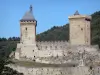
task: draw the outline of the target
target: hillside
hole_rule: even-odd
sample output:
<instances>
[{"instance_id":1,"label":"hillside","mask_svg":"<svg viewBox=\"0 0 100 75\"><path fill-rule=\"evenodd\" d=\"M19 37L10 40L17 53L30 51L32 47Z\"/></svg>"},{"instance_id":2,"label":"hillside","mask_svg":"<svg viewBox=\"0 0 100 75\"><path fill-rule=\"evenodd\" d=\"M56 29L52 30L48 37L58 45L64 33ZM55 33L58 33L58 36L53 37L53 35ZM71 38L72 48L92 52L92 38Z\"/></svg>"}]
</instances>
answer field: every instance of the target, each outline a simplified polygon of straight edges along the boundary
<instances>
[{"instance_id":1,"label":"hillside","mask_svg":"<svg viewBox=\"0 0 100 75\"><path fill-rule=\"evenodd\" d=\"M100 47L100 11L96 12L95 13L90 16L92 16L91 27L91 36L92 40L91 38L92 44L98 44Z\"/></svg>"},{"instance_id":2,"label":"hillside","mask_svg":"<svg viewBox=\"0 0 100 75\"><path fill-rule=\"evenodd\" d=\"M68 40L69 38L69 24L67 24L63 26L55 26L48 30L42 33L38 34L37 35L37 41L53 41L64 40Z\"/></svg>"}]
</instances>

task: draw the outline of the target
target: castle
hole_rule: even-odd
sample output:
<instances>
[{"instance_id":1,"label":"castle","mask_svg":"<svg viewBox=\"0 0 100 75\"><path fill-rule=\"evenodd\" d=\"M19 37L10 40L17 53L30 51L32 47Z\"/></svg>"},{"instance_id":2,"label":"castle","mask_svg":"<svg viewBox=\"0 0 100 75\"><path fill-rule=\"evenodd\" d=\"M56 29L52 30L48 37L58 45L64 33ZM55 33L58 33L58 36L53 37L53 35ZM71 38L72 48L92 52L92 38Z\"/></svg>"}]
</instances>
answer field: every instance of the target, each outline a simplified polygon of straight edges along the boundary
<instances>
[{"instance_id":1,"label":"castle","mask_svg":"<svg viewBox=\"0 0 100 75\"><path fill-rule=\"evenodd\" d=\"M100 55L98 52L98 46L95 46L91 45L91 34L90 30L91 18L92 20L91 16L84 15L80 15L78 11L76 11L74 15L68 17L69 19L69 34L70 32L69 42L67 41L36 41L36 31L37 21L34 17L32 13L32 6L30 6L30 10L28 12L27 11L23 17L20 21L20 43L17 44L17 46L16 50L13 55L13 60L18 62L16 63L17 67L14 65L10 65L10 67L15 69L19 71L24 73L25 75L90 75L89 68L85 66L87 65L91 67L90 62L91 64L90 57L92 61L95 62L99 61L99 58L96 58L100 56ZM21 64L23 61L27 63L32 62L49 65L58 65L58 68L50 67L48 68L46 67L44 68L43 64L41 69L40 65L39 68L35 66L36 67L32 67L33 65L27 68L25 66L27 65L25 65L22 67L18 65L17 63L20 62L19 64ZM92 56L96 57L95 58L95 60L92 60ZM38 74L37 71L40 72L42 73L40 74ZM29 69L29 71L26 70ZM74 72L73 70L74 68ZM92 64L93 66L93 63ZM97 70L97 67L96 68ZM52 72L54 73L51 73ZM79 71L79 74L78 73Z\"/></svg>"},{"instance_id":2,"label":"castle","mask_svg":"<svg viewBox=\"0 0 100 75\"><path fill-rule=\"evenodd\" d=\"M22 19L20 21L20 31L21 31L20 35L21 39L19 44L17 44L17 49L15 53L15 58L18 59L25 57L27 58L31 58L33 59L39 57L43 57L58 56L62 56L62 51L66 50L68 48L66 48L68 44L68 43L67 41L54 41L56 42L45 41L37 42L36 39L36 30L37 22L33 16L32 11L32 5L30 8L30 11L26 12ZM91 16L79 15L78 11L73 15L75 16L71 16L69 17L70 25L70 42L69 44L74 45L90 45L90 24Z\"/></svg>"}]
</instances>

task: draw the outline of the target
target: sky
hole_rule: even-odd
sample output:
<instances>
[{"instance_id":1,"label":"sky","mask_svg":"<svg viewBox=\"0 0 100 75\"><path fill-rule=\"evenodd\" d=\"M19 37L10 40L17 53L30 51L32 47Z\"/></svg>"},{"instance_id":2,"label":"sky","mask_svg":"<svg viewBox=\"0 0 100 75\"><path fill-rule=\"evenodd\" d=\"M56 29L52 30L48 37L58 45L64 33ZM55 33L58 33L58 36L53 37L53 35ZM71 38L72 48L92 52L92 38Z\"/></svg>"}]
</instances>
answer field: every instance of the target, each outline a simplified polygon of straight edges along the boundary
<instances>
[{"instance_id":1,"label":"sky","mask_svg":"<svg viewBox=\"0 0 100 75\"><path fill-rule=\"evenodd\" d=\"M31 4L33 7L33 14L35 18L37 21L36 33L38 34L43 32L49 29L54 26L62 26L68 23L69 23L68 16L70 16L74 14L76 10L78 10L80 14L86 15L90 15L95 12L98 11L100 11L100 0L0 0L0 37L6 37L6 38L15 36L18 37L20 36L20 22L19 24L20 19L24 16L25 12L29 11L29 8Z\"/></svg>"}]
</instances>

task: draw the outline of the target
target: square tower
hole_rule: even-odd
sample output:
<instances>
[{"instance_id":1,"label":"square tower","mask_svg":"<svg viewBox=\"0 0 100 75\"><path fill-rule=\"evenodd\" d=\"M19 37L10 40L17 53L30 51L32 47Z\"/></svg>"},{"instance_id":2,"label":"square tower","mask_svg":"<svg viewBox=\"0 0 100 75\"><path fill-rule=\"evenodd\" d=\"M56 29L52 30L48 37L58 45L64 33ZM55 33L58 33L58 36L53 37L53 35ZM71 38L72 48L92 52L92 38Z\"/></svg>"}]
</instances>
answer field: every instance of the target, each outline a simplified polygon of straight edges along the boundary
<instances>
[{"instance_id":1,"label":"square tower","mask_svg":"<svg viewBox=\"0 0 100 75\"><path fill-rule=\"evenodd\" d=\"M20 41L21 43L26 44L36 44L36 26L37 22L34 17L32 13L32 6L30 6L30 11L26 12L22 19L20 21L20 34L21 32L20 37L21 38Z\"/></svg>"},{"instance_id":2,"label":"square tower","mask_svg":"<svg viewBox=\"0 0 100 75\"><path fill-rule=\"evenodd\" d=\"M34 51L37 50L36 43L36 28L37 22L34 17L32 13L32 6L30 6L30 11L26 12L22 19L20 21L20 43L17 44L17 46L15 54L15 59L21 60L19 59L23 58L27 58L25 57L30 58L34 58L34 54L33 49Z\"/></svg>"},{"instance_id":3,"label":"square tower","mask_svg":"<svg viewBox=\"0 0 100 75\"><path fill-rule=\"evenodd\" d=\"M79 11L76 11L74 15L70 16L69 17L70 26L69 24L69 30L70 34L69 32L70 36L70 38L69 38L71 46L72 45L90 45L91 43L90 39L91 41L90 33L90 29L91 31L90 26L91 16L81 15L77 12Z\"/></svg>"}]
</instances>

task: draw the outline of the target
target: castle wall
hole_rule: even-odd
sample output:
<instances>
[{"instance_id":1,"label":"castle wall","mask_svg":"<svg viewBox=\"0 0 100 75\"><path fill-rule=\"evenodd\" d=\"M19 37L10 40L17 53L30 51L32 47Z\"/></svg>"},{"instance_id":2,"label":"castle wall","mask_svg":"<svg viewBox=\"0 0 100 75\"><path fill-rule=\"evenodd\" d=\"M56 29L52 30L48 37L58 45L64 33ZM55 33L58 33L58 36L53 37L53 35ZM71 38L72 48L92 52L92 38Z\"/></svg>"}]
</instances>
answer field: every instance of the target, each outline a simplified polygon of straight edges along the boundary
<instances>
[{"instance_id":1,"label":"castle wall","mask_svg":"<svg viewBox=\"0 0 100 75\"><path fill-rule=\"evenodd\" d=\"M95 66L97 67L93 68L93 72L91 72L95 75L100 75L100 66Z\"/></svg>"},{"instance_id":2,"label":"castle wall","mask_svg":"<svg viewBox=\"0 0 100 75\"><path fill-rule=\"evenodd\" d=\"M63 51L66 50L68 43L67 41L62 41L54 42L50 42L44 41L46 42L41 41L43 42L37 42L36 45L32 44L27 44L29 45L25 44L19 44L17 45L17 49L20 49L20 56L23 57L29 58L30 57L34 58L39 57L46 57L55 56L53 57L58 56L63 56Z\"/></svg>"},{"instance_id":3,"label":"castle wall","mask_svg":"<svg viewBox=\"0 0 100 75\"><path fill-rule=\"evenodd\" d=\"M43 42L37 42L37 43L36 45L32 44L26 45L28 44L24 45L26 44L19 44L17 45L17 49L15 53L15 59L24 60L24 61L28 59L32 60L36 60L34 61L44 63L48 63L52 64L51 63L55 64L59 63L57 64L61 63L59 64L64 63L66 63L69 59L68 60L65 60L65 56L66 58L66 59L73 55L69 55L72 54L77 54L77 52L81 52L81 53L85 51L87 52L91 52L93 53L97 51L98 50L98 46L92 46L88 45L90 46L85 45L87 46L83 45L85 46L81 45L79 46L73 45L73 46L69 44L68 43L67 41L63 42L65 41L54 42L50 42L44 41L46 42L41 41ZM71 59L70 57L70 61ZM59 62L56 62L57 61Z\"/></svg>"},{"instance_id":4,"label":"castle wall","mask_svg":"<svg viewBox=\"0 0 100 75\"><path fill-rule=\"evenodd\" d=\"M78 67L32 67L28 68L30 67L26 67L15 65L7 65L9 66L15 70L17 70L19 72L24 73L24 75L90 75L89 68L87 67L82 67L84 66Z\"/></svg>"},{"instance_id":5,"label":"castle wall","mask_svg":"<svg viewBox=\"0 0 100 75\"><path fill-rule=\"evenodd\" d=\"M70 44L66 41L42 41L40 42L41 41L37 42L37 46L39 50L65 50L67 46L68 45Z\"/></svg>"},{"instance_id":6,"label":"castle wall","mask_svg":"<svg viewBox=\"0 0 100 75\"><path fill-rule=\"evenodd\" d=\"M49 42L45 41L46 42L40 41L42 42L37 42L36 45L32 44L23 44L19 43L17 46L16 55L17 59L18 57L17 58L18 54L19 53L20 58L21 57L30 58L34 59L38 57L51 57L51 56L55 57L60 56L64 56L64 53L66 52L64 52L67 48L68 42L66 41L59 41L55 42L57 41L53 42L51 42L47 41ZM20 48L20 51L18 52L18 51Z\"/></svg>"}]
</instances>

